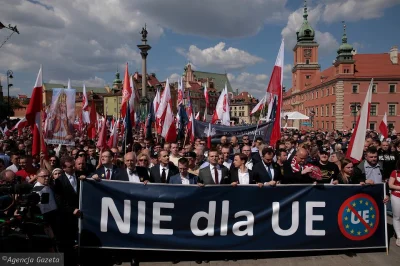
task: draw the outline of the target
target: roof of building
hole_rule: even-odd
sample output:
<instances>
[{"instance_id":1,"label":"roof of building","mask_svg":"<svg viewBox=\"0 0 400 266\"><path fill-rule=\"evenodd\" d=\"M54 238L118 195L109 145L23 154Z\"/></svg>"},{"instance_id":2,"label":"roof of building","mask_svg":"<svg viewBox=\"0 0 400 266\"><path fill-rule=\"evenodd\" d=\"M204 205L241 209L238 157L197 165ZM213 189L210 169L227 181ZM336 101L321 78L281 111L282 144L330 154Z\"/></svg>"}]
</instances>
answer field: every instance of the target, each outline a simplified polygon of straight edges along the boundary
<instances>
[{"instance_id":1,"label":"roof of building","mask_svg":"<svg viewBox=\"0 0 400 266\"><path fill-rule=\"evenodd\" d=\"M213 79L214 87L219 91L223 90L225 87L225 82L227 85L228 92L232 92L233 91L231 85L227 76L227 74L213 73L209 72L197 71L193 71L194 76L195 78L201 80L199 79L206 80L207 78L212 79Z\"/></svg>"},{"instance_id":2,"label":"roof of building","mask_svg":"<svg viewBox=\"0 0 400 266\"><path fill-rule=\"evenodd\" d=\"M255 104L259 101L258 100L252 96L247 92L241 92L240 94L236 95L231 98L231 103L250 104L250 103Z\"/></svg>"},{"instance_id":3,"label":"roof of building","mask_svg":"<svg viewBox=\"0 0 400 266\"><path fill-rule=\"evenodd\" d=\"M47 83L43 83L43 85L44 89L48 91L51 90L58 88L67 88L67 85L61 84ZM107 89L104 87L98 88L100 87L86 87L86 92L88 93L92 91L95 93L104 93L102 94L108 93ZM81 92L82 94L83 90L83 87L77 86L72 86L73 89L77 89L76 90L77 93Z\"/></svg>"},{"instance_id":4,"label":"roof of building","mask_svg":"<svg viewBox=\"0 0 400 266\"><path fill-rule=\"evenodd\" d=\"M154 73L150 73L152 74L147 74L147 80L148 86L154 87L161 84L161 82L159 81ZM142 74L140 74L137 72L135 72L133 76L134 81L141 84L142 78Z\"/></svg>"}]
</instances>

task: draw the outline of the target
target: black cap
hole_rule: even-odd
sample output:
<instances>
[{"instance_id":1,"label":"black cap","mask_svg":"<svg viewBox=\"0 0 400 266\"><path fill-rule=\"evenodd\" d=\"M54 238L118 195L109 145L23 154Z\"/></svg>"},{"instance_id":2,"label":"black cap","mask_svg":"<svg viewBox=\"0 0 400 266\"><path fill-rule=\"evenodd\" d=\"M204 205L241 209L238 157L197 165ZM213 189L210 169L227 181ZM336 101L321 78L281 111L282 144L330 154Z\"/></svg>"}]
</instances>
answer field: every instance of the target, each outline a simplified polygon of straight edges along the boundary
<instances>
[{"instance_id":1,"label":"black cap","mask_svg":"<svg viewBox=\"0 0 400 266\"><path fill-rule=\"evenodd\" d=\"M329 155L330 153L330 152L329 148L321 147L319 151L320 154L325 154Z\"/></svg>"},{"instance_id":2,"label":"black cap","mask_svg":"<svg viewBox=\"0 0 400 266\"><path fill-rule=\"evenodd\" d=\"M197 156L195 152L185 152L183 157L188 158L194 158L194 160Z\"/></svg>"}]
</instances>

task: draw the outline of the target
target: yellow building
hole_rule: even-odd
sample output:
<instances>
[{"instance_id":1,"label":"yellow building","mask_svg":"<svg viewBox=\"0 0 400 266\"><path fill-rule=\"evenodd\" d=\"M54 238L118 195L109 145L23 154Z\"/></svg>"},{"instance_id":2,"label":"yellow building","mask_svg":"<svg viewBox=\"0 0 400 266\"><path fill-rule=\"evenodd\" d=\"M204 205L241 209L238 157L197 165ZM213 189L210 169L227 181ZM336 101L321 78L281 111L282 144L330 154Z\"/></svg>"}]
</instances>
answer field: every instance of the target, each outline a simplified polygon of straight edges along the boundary
<instances>
[{"instance_id":1,"label":"yellow building","mask_svg":"<svg viewBox=\"0 0 400 266\"><path fill-rule=\"evenodd\" d=\"M252 124L256 123L256 119L255 116L250 116L250 114L252 110L258 102L258 100L250 95L248 92L243 92L239 94L232 97L231 96L230 103L230 115L231 121L235 121L235 124L241 124L243 123L248 124Z\"/></svg>"},{"instance_id":2,"label":"yellow building","mask_svg":"<svg viewBox=\"0 0 400 266\"><path fill-rule=\"evenodd\" d=\"M120 113L121 105L122 101L122 97L121 93L118 93L114 95L107 95L103 96L104 104L104 113L108 116L119 117Z\"/></svg>"}]
</instances>

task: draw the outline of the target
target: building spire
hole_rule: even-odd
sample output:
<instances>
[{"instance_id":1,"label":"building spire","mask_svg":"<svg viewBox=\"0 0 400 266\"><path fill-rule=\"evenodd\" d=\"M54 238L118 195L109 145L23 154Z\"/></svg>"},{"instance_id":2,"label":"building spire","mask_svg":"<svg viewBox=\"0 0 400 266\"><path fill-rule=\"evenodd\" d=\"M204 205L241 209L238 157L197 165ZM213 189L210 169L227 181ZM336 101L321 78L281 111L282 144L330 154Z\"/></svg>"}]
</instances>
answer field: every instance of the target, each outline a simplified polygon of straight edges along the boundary
<instances>
[{"instance_id":1,"label":"building spire","mask_svg":"<svg viewBox=\"0 0 400 266\"><path fill-rule=\"evenodd\" d=\"M347 43L346 27L345 21L342 21L343 26L343 30L342 43Z\"/></svg>"},{"instance_id":2,"label":"building spire","mask_svg":"<svg viewBox=\"0 0 400 266\"><path fill-rule=\"evenodd\" d=\"M304 20L307 20L308 16L307 7L307 0L304 0L304 11L303 16Z\"/></svg>"}]
</instances>

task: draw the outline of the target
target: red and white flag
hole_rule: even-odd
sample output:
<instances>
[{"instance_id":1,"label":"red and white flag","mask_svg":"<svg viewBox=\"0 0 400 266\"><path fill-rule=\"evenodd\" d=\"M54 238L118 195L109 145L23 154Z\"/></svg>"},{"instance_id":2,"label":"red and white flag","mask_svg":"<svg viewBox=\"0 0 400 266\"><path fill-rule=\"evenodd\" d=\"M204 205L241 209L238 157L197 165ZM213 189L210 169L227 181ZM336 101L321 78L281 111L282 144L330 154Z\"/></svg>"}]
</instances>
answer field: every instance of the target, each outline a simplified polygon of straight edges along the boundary
<instances>
[{"instance_id":1,"label":"red and white flag","mask_svg":"<svg viewBox=\"0 0 400 266\"><path fill-rule=\"evenodd\" d=\"M24 128L28 126L28 123L25 116L24 118L19 121L11 130L14 131L14 130L18 130L18 136L21 136L22 134L23 127Z\"/></svg>"},{"instance_id":2,"label":"red and white flag","mask_svg":"<svg viewBox=\"0 0 400 266\"><path fill-rule=\"evenodd\" d=\"M379 127L379 129L381 133L384 138L388 138L389 133L388 131L388 127L387 116L386 111L383 118L383 119L380 124Z\"/></svg>"},{"instance_id":3,"label":"red and white flag","mask_svg":"<svg viewBox=\"0 0 400 266\"><path fill-rule=\"evenodd\" d=\"M165 140L167 142L175 142L177 138L177 130L175 120L171 107L169 103L167 103L165 117L161 134L162 138L163 136Z\"/></svg>"},{"instance_id":4,"label":"red and white flag","mask_svg":"<svg viewBox=\"0 0 400 266\"><path fill-rule=\"evenodd\" d=\"M254 110L252 110L250 115L252 115L258 111L262 110L265 105L267 96L265 95L253 109Z\"/></svg>"},{"instance_id":5,"label":"red and white flag","mask_svg":"<svg viewBox=\"0 0 400 266\"><path fill-rule=\"evenodd\" d=\"M198 120L200 119L200 111L196 114L195 119Z\"/></svg>"},{"instance_id":6,"label":"red and white flag","mask_svg":"<svg viewBox=\"0 0 400 266\"><path fill-rule=\"evenodd\" d=\"M283 75L284 53L284 41L283 38L281 44L272 74L266 92L270 94L270 100L269 105L272 106L276 97L277 99L276 112L274 120L273 128L269 142L271 146L274 146L281 137L281 114L283 91Z\"/></svg>"},{"instance_id":7,"label":"red and white flag","mask_svg":"<svg viewBox=\"0 0 400 266\"><path fill-rule=\"evenodd\" d=\"M88 124L90 123L89 110L89 106L88 99L86 91L86 87L84 83L83 85L82 100L82 121L84 124Z\"/></svg>"},{"instance_id":8,"label":"red and white flag","mask_svg":"<svg viewBox=\"0 0 400 266\"><path fill-rule=\"evenodd\" d=\"M98 141L97 142L96 147L103 149L107 148L107 128L106 119L102 119L102 123L100 132Z\"/></svg>"},{"instance_id":9,"label":"red and white flag","mask_svg":"<svg viewBox=\"0 0 400 266\"><path fill-rule=\"evenodd\" d=\"M372 79L369 86L364 102L361 109L360 114L351 137L348 147L347 153L347 157L351 159L355 162L361 161L363 156L363 149L365 142L365 138L368 124L369 120L370 110L372 95L373 79Z\"/></svg>"},{"instance_id":10,"label":"red and white flag","mask_svg":"<svg viewBox=\"0 0 400 266\"><path fill-rule=\"evenodd\" d=\"M129 102L130 118L133 128L134 127L136 126L136 122L135 115L136 114L135 110L134 106L135 107L136 98L137 96L134 89L133 80L132 76L130 76L130 81L131 95L129 99Z\"/></svg>"},{"instance_id":11,"label":"red and white flag","mask_svg":"<svg viewBox=\"0 0 400 266\"><path fill-rule=\"evenodd\" d=\"M168 79L167 79L165 87L161 97L159 106L157 110L156 117L157 122L160 130L158 131L162 131L163 129L163 125L165 118L168 104L170 104L171 96L169 83Z\"/></svg>"},{"instance_id":12,"label":"red and white flag","mask_svg":"<svg viewBox=\"0 0 400 266\"><path fill-rule=\"evenodd\" d=\"M121 113L121 117L124 118L125 118L127 109L127 104L129 104L132 92L130 84L130 80L128 68L128 63L126 63L126 66L124 79L122 93Z\"/></svg>"},{"instance_id":13,"label":"red and white flag","mask_svg":"<svg viewBox=\"0 0 400 266\"><path fill-rule=\"evenodd\" d=\"M41 141L42 138L41 135L42 130L41 125L42 97L43 97L42 89L43 85L42 80L42 66L39 70L34 88L33 89L31 99L27 108L26 114L25 116L29 126L31 126L32 136L33 134L32 151L32 156L40 155Z\"/></svg>"},{"instance_id":14,"label":"red and white flag","mask_svg":"<svg viewBox=\"0 0 400 266\"><path fill-rule=\"evenodd\" d=\"M214 124L219 120L220 120L222 125L230 126L230 114L229 101L226 84L225 83L225 87L222 91L220 95L212 118L212 122L210 123Z\"/></svg>"},{"instance_id":15,"label":"red and white flag","mask_svg":"<svg viewBox=\"0 0 400 266\"><path fill-rule=\"evenodd\" d=\"M207 135L207 147L210 151L211 147L211 123L209 123L209 125Z\"/></svg>"},{"instance_id":16,"label":"red and white flag","mask_svg":"<svg viewBox=\"0 0 400 266\"><path fill-rule=\"evenodd\" d=\"M118 135L120 119L117 119L117 120L113 125L111 134L107 144L109 148L116 148L117 146Z\"/></svg>"},{"instance_id":17,"label":"red and white flag","mask_svg":"<svg viewBox=\"0 0 400 266\"><path fill-rule=\"evenodd\" d=\"M87 127L87 134L90 140L91 139L95 139L96 137L96 130L97 118L96 105L93 99L92 99L90 111L89 113L90 119L89 125Z\"/></svg>"}]
</instances>

